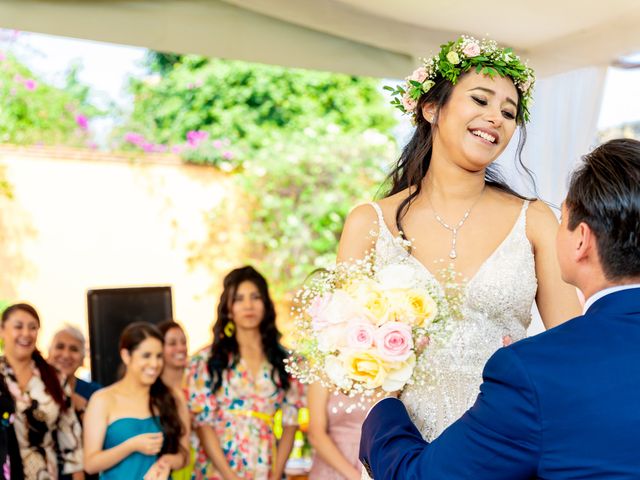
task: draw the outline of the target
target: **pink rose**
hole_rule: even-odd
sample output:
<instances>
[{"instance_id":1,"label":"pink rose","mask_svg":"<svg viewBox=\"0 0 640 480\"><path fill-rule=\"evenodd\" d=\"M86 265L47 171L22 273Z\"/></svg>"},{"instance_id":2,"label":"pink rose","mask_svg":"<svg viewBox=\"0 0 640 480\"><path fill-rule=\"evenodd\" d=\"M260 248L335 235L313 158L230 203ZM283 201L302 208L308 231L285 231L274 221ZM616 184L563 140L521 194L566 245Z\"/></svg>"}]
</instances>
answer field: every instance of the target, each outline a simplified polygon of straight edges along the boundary
<instances>
[{"instance_id":1,"label":"pink rose","mask_svg":"<svg viewBox=\"0 0 640 480\"><path fill-rule=\"evenodd\" d=\"M477 43L473 42L471 42L466 45L463 50L463 54L467 57L470 58L478 56L480 53L480 47Z\"/></svg>"},{"instance_id":2,"label":"pink rose","mask_svg":"<svg viewBox=\"0 0 640 480\"><path fill-rule=\"evenodd\" d=\"M375 328L371 323L359 322L358 323L354 323L349 326L347 332L347 346L352 349L364 350L369 348L372 346L375 332Z\"/></svg>"},{"instance_id":3,"label":"pink rose","mask_svg":"<svg viewBox=\"0 0 640 480\"><path fill-rule=\"evenodd\" d=\"M317 331L322 330L332 325L347 324L354 322L361 322L363 318L366 318L366 312L343 290L338 289L331 293L323 295L315 298L307 309L307 313L311 316L311 324L313 329Z\"/></svg>"},{"instance_id":4,"label":"pink rose","mask_svg":"<svg viewBox=\"0 0 640 480\"><path fill-rule=\"evenodd\" d=\"M407 95L404 95L401 101L404 108L406 112L412 112L416 109L417 105L417 101L413 99Z\"/></svg>"},{"instance_id":5,"label":"pink rose","mask_svg":"<svg viewBox=\"0 0 640 480\"><path fill-rule=\"evenodd\" d=\"M379 327L375 334L375 342L379 355L383 360L393 362L401 362L407 360L412 353L413 344L410 325L399 322L389 322Z\"/></svg>"},{"instance_id":6,"label":"pink rose","mask_svg":"<svg viewBox=\"0 0 640 480\"><path fill-rule=\"evenodd\" d=\"M425 68L426 67L420 67L414 71L408 79L409 80L418 81L416 82L422 83L426 80L427 76L427 72Z\"/></svg>"},{"instance_id":7,"label":"pink rose","mask_svg":"<svg viewBox=\"0 0 640 480\"><path fill-rule=\"evenodd\" d=\"M307 309L307 313L311 318L311 322L312 328L316 331L321 330L327 327L329 323L327 317L322 314L326 311L327 307L331 300L331 294L324 295L315 297Z\"/></svg>"}]
</instances>

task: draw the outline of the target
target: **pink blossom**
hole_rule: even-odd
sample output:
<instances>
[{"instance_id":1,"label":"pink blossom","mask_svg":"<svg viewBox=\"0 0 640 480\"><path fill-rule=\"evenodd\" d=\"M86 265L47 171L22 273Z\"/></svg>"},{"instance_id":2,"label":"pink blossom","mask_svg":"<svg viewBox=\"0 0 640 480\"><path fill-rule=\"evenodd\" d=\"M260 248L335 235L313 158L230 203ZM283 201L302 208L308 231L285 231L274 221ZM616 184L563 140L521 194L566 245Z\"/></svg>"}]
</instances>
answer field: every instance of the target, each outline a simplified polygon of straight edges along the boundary
<instances>
[{"instance_id":1,"label":"pink blossom","mask_svg":"<svg viewBox=\"0 0 640 480\"><path fill-rule=\"evenodd\" d=\"M347 332L347 346L352 349L369 349L373 344L375 328L371 323L365 322L357 322L349 325Z\"/></svg>"},{"instance_id":2,"label":"pink blossom","mask_svg":"<svg viewBox=\"0 0 640 480\"><path fill-rule=\"evenodd\" d=\"M224 151L222 155L224 159L230 160L231 159L234 157L233 152L229 151Z\"/></svg>"},{"instance_id":3,"label":"pink blossom","mask_svg":"<svg viewBox=\"0 0 640 480\"><path fill-rule=\"evenodd\" d=\"M124 136L124 140L127 142L137 146L141 146L144 142L145 144L145 139L143 135L137 133L131 132L127 132Z\"/></svg>"},{"instance_id":4,"label":"pink blossom","mask_svg":"<svg viewBox=\"0 0 640 480\"><path fill-rule=\"evenodd\" d=\"M471 58L478 56L480 53L480 47L477 43L473 42L469 42L464 48L462 53L466 56L466 57Z\"/></svg>"},{"instance_id":5,"label":"pink blossom","mask_svg":"<svg viewBox=\"0 0 640 480\"><path fill-rule=\"evenodd\" d=\"M5 56L4 52L0 51L0 62L5 60L6 58L6 54Z\"/></svg>"},{"instance_id":6,"label":"pink blossom","mask_svg":"<svg viewBox=\"0 0 640 480\"><path fill-rule=\"evenodd\" d=\"M217 149L219 149L223 147L223 142L220 140L214 140L212 143L213 147Z\"/></svg>"},{"instance_id":7,"label":"pink blossom","mask_svg":"<svg viewBox=\"0 0 640 480\"><path fill-rule=\"evenodd\" d=\"M167 146L160 144L156 144L149 142L145 142L140 145L139 146L147 153L157 153L166 151Z\"/></svg>"},{"instance_id":8,"label":"pink blossom","mask_svg":"<svg viewBox=\"0 0 640 480\"><path fill-rule=\"evenodd\" d=\"M388 322L379 327L374 336L377 349L380 356L383 360L395 362L396 361L402 362L408 359L412 353L413 343L411 333L411 326L400 322Z\"/></svg>"},{"instance_id":9,"label":"pink blossom","mask_svg":"<svg viewBox=\"0 0 640 480\"><path fill-rule=\"evenodd\" d=\"M32 91L36 90L37 86L37 82L35 80L31 79L26 79L24 82L24 86L28 91Z\"/></svg>"},{"instance_id":10,"label":"pink blossom","mask_svg":"<svg viewBox=\"0 0 640 480\"><path fill-rule=\"evenodd\" d=\"M197 147L200 143L208 138L209 134L208 132L198 130L196 131L189 131L186 136L187 141L189 145L193 147Z\"/></svg>"},{"instance_id":11,"label":"pink blossom","mask_svg":"<svg viewBox=\"0 0 640 480\"><path fill-rule=\"evenodd\" d=\"M183 147L179 145L176 145L171 148L172 153L176 154L180 154L182 152L183 148Z\"/></svg>"},{"instance_id":12,"label":"pink blossom","mask_svg":"<svg viewBox=\"0 0 640 480\"><path fill-rule=\"evenodd\" d=\"M88 119L85 115L81 114L77 114L75 118L77 124L79 128L83 130L87 130L88 128Z\"/></svg>"},{"instance_id":13,"label":"pink blossom","mask_svg":"<svg viewBox=\"0 0 640 480\"><path fill-rule=\"evenodd\" d=\"M417 105L417 101L413 99L409 96L408 95L404 95L401 101L404 108L406 112L412 112L416 109Z\"/></svg>"},{"instance_id":14,"label":"pink blossom","mask_svg":"<svg viewBox=\"0 0 640 480\"><path fill-rule=\"evenodd\" d=\"M414 71L409 78L409 80L418 81L416 82L422 83L426 80L427 76L427 72L425 68L426 67L420 67Z\"/></svg>"}]
</instances>

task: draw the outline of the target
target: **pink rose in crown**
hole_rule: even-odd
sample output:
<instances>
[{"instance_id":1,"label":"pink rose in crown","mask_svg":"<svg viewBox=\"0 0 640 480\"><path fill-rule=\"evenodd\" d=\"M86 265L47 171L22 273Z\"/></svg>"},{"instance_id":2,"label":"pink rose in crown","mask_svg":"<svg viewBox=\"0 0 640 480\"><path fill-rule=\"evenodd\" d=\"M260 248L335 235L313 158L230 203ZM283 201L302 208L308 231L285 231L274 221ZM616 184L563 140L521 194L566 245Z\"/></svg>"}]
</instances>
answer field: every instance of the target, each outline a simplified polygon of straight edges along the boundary
<instances>
[{"instance_id":1,"label":"pink rose in crown","mask_svg":"<svg viewBox=\"0 0 640 480\"><path fill-rule=\"evenodd\" d=\"M371 323L363 322L357 322L349 325L347 332L347 346L352 349L369 349L373 344L375 328Z\"/></svg>"},{"instance_id":2,"label":"pink rose in crown","mask_svg":"<svg viewBox=\"0 0 640 480\"><path fill-rule=\"evenodd\" d=\"M463 53L466 57L471 58L478 56L480 53L480 47L477 43L473 42L471 42L466 45L463 50Z\"/></svg>"},{"instance_id":3,"label":"pink rose in crown","mask_svg":"<svg viewBox=\"0 0 640 480\"><path fill-rule=\"evenodd\" d=\"M413 99L407 95L402 96L402 104L406 112L412 112L416 109L417 105L417 101Z\"/></svg>"},{"instance_id":4,"label":"pink rose in crown","mask_svg":"<svg viewBox=\"0 0 640 480\"><path fill-rule=\"evenodd\" d=\"M416 82L422 83L426 80L427 76L427 72L425 68L426 67L419 67L414 71L408 79L409 80L418 81Z\"/></svg>"},{"instance_id":5,"label":"pink rose in crown","mask_svg":"<svg viewBox=\"0 0 640 480\"><path fill-rule=\"evenodd\" d=\"M393 362L402 362L406 360L411 356L413 344L412 337L412 331L409 325L399 322L388 322L377 329L374 338L378 353L383 360Z\"/></svg>"}]
</instances>

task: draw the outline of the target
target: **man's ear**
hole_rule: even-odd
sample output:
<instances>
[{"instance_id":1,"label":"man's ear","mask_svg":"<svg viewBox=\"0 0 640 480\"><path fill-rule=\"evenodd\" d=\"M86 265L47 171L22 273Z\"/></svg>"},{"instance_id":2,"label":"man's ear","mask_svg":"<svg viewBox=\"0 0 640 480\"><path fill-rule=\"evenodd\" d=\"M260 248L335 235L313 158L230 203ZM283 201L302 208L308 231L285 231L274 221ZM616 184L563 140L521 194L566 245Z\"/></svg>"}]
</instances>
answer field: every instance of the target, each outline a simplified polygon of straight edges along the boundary
<instances>
[{"instance_id":1,"label":"man's ear","mask_svg":"<svg viewBox=\"0 0 640 480\"><path fill-rule=\"evenodd\" d=\"M430 123L433 124L434 121L436 117L437 109L435 104L433 103L425 103L422 108L422 113L423 117Z\"/></svg>"},{"instance_id":2,"label":"man's ear","mask_svg":"<svg viewBox=\"0 0 640 480\"><path fill-rule=\"evenodd\" d=\"M590 256L593 256L597 251L596 238L588 224L581 222L576 228L577 230L575 255L578 262L586 259Z\"/></svg>"}]
</instances>

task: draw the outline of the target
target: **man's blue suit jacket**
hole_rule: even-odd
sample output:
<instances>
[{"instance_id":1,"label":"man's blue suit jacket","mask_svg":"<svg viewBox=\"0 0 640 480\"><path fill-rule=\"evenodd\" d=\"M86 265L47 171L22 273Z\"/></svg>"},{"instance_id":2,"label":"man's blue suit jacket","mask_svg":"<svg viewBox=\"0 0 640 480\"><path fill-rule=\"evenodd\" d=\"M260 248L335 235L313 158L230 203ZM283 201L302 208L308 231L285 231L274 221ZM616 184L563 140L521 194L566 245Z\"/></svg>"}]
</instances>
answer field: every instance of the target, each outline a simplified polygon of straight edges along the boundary
<instances>
[{"instance_id":1,"label":"man's blue suit jacket","mask_svg":"<svg viewBox=\"0 0 640 480\"><path fill-rule=\"evenodd\" d=\"M363 425L359 457L375 480L443 479L506 480L533 479L640 479L640 287L611 293L596 301L585 314L539 335L525 339L496 352L486 364L479 395L473 407L430 444L424 441L399 400L386 398L372 409Z\"/></svg>"}]
</instances>

